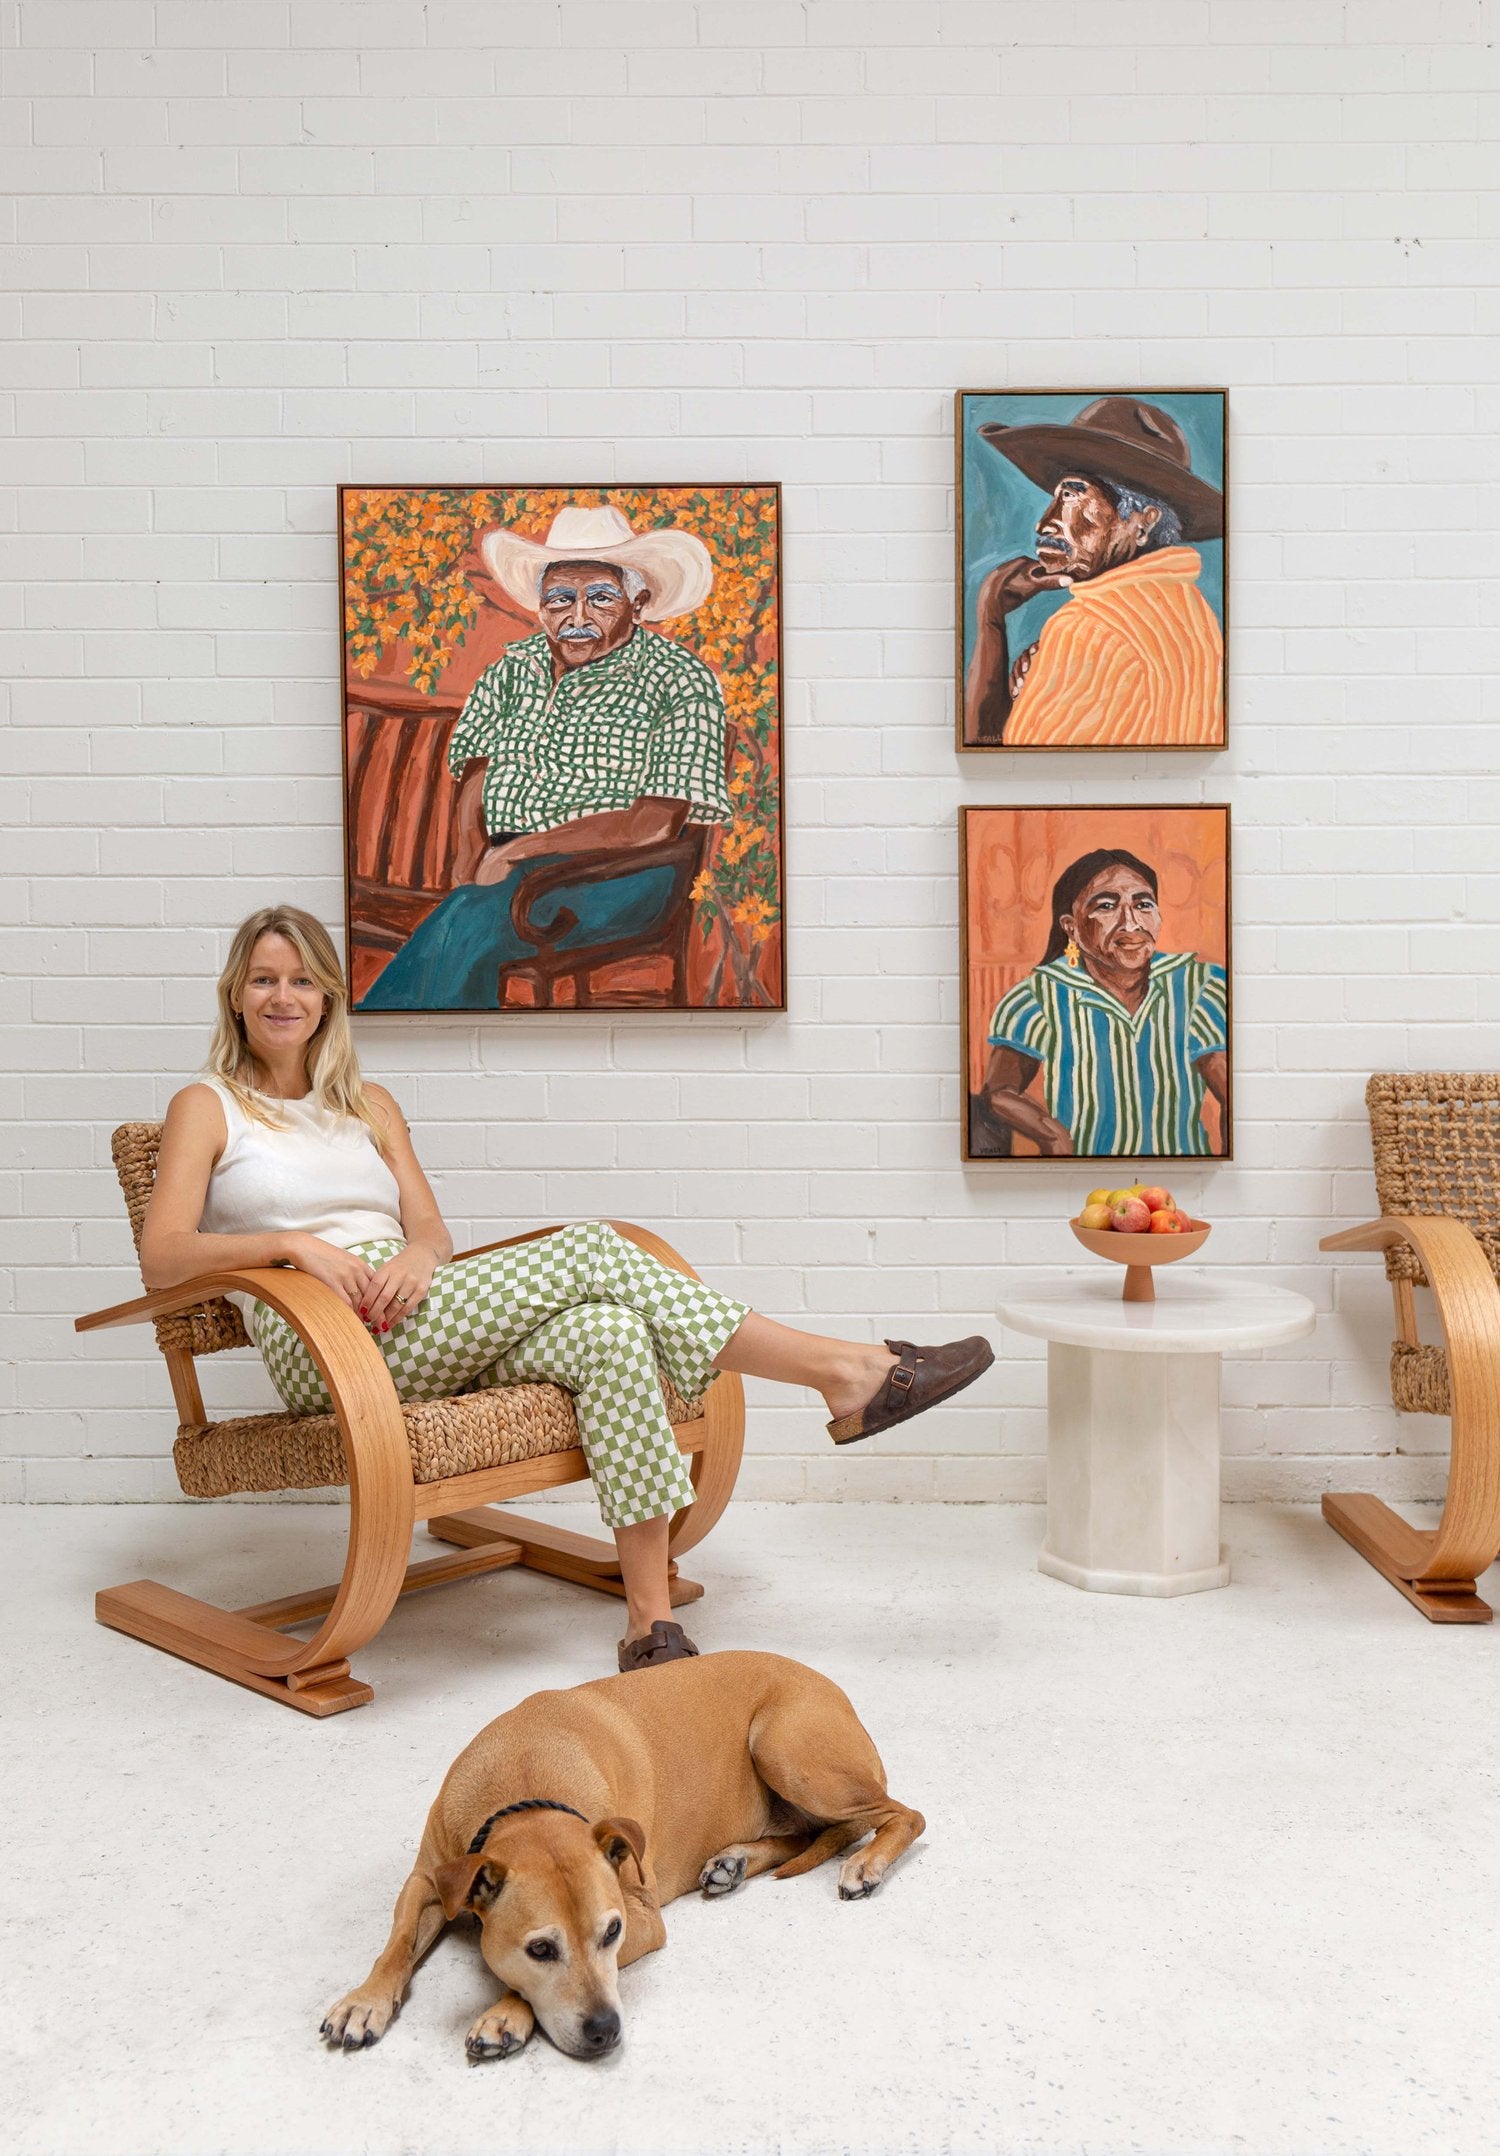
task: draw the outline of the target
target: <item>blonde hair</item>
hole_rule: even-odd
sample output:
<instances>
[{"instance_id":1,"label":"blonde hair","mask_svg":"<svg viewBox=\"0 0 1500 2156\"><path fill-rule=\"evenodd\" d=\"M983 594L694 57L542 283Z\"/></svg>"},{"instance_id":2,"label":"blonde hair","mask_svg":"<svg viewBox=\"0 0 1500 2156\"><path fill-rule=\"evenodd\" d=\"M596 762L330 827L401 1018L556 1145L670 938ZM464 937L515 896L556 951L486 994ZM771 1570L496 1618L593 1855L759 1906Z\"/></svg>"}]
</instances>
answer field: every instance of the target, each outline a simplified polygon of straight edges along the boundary
<instances>
[{"instance_id":1,"label":"blonde hair","mask_svg":"<svg viewBox=\"0 0 1500 2156\"><path fill-rule=\"evenodd\" d=\"M278 905L261 908L241 923L234 935L226 962L217 984L217 1015L206 1069L229 1090L249 1118L273 1128L286 1127L254 1088L256 1065L238 1009L256 943L267 935L280 935L293 945L306 972L325 996L324 1018L306 1049L306 1073L317 1105L364 1122L382 1151L387 1137L368 1100L349 1024L347 987L335 947L322 923L298 907Z\"/></svg>"}]
</instances>

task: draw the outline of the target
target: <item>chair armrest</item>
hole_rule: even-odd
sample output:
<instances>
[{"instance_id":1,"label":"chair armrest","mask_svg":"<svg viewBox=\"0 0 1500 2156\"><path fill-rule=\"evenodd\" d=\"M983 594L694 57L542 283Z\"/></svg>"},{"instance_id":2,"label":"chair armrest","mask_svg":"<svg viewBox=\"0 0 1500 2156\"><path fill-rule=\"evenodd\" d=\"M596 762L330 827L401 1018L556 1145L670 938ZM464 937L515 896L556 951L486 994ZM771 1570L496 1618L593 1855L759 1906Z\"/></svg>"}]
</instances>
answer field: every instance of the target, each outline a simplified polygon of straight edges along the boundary
<instances>
[{"instance_id":1,"label":"chair armrest","mask_svg":"<svg viewBox=\"0 0 1500 2156\"><path fill-rule=\"evenodd\" d=\"M1438 1307L1456 1400L1461 1381L1466 1388L1475 1381L1468 1369L1500 1357L1500 1288L1482 1247L1466 1224L1447 1215L1413 1216L1388 1215L1323 1237L1319 1247L1331 1251L1382 1251L1403 1241L1416 1251Z\"/></svg>"},{"instance_id":2,"label":"chair armrest","mask_svg":"<svg viewBox=\"0 0 1500 2156\"><path fill-rule=\"evenodd\" d=\"M73 1319L73 1332L97 1332L101 1326L142 1326L156 1317L175 1317L198 1302L211 1302L214 1296L253 1296L279 1310L278 1296L290 1280L315 1288L336 1303L344 1299L307 1272L295 1272L291 1266L247 1266L231 1272L196 1272L190 1281L179 1281L175 1287L154 1287L147 1296L136 1296L135 1302L114 1302L108 1311L95 1311ZM291 1296L300 1301L300 1290L293 1286ZM281 1313L295 1324L288 1310ZM318 1311L316 1295L312 1311Z\"/></svg>"},{"instance_id":3,"label":"chair armrest","mask_svg":"<svg viewBox=\"0 0 1500 2156\"><path fill-rule=\"evenodd\" d=\"M518 937L543 953L549 951L578 925L578 916L564 906L545 927L535 923L533 915L552 893L560 889L611 881L622 875L661 866L683 869L693 866L702 846L702 833L697 827L691 827L674 839L639 849L585 852L560 861L553 861L526 874L515 891L510 907L512 925Z\"/></svg>"},{"instance_id":4,"label":"chair armrest","mask_svg":"<svg viewBox=\"0 0 1500 2156\"><path fill-rule=\"evenodd\" d=\"M1407 1232L1410 1223L1409 1216L1383 1215L1376 1219L1343 1230L1332 1232L1320 1239L1318 1248L1329 1251L1364 1251L1383 1250L1398 1242L1409 1242L1414 1249L1419 1247L1415 1238ZM1428 1224L1442 1216L1425 1216Z\"/></svg>"},{"instance_id":5,"label":"chair armrest","mask_svg":"<svg viewBox=\"0 0 1500 2156\"><path fill-rule=\"evenodd\" d=\"M395 1412L395 1429L403 1430L393 1380L378 1347L345 1299L312 1275L288 1266L218 1270L74 1320L79 1333L169 1317L219 1295L242 1291L264 1302L289 1324L308 1349L333 1402L342 1429L351 1407L375 1399Z\"/></svg>"}]
</instances>

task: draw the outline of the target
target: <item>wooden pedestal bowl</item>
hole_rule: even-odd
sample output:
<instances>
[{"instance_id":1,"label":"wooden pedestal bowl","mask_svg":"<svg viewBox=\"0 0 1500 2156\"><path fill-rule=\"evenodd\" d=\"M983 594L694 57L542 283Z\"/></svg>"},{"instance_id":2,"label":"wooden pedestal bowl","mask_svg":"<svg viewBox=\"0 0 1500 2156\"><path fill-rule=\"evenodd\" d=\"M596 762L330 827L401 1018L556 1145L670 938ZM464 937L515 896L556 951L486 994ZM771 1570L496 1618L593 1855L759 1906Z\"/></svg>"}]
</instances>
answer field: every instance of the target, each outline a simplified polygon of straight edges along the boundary
<instances>
[{"instance_id":1,"label":"wooden pedestal bowl","mask_svg":"<svg viewBox=\"0 0 1500 2156\"><path fill-rule=\"evenodd\" d=\"M1076 1219L1069 1223L1076 1238L1091 1252L1126 1266L1121 1300L1129 1302L1147 1302L1156 1300L1151 1268L1186 1258L1201 1248L1211 1231L1210 1224L1193 1220L1188 1231L1172 1235L1124 1232L1085 1228Z\"/></svg>"}]
</instances>

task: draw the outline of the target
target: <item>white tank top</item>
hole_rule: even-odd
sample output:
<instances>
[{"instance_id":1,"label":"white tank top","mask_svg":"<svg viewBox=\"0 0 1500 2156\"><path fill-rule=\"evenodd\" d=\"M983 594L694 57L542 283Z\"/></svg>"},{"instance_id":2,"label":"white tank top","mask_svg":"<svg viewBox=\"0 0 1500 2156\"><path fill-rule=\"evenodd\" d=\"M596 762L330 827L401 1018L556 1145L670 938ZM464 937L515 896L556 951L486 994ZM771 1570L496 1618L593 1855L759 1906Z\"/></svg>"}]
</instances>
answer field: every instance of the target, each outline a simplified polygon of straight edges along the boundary
<instances>
[{"instance_id":1,"label":"white tank top","mask_svg":"<svg viewBox=\"0 0 1500 2156\"><path fill-rule=\"evenodd\" d=\"M305 1232L343 1248L378 1238L404 1242L398 1185L363 1122L320 1107L313 1098L266 1103L285 1128L272 1128L248 1118L226 1086L206 1078L224 1108L227 1142L212 1172L200 1224L203 1232L218 1234ZM235 1292L229 1298L239 1308L253 1339L250 1296Z\"/></svg>"}]
</instances>

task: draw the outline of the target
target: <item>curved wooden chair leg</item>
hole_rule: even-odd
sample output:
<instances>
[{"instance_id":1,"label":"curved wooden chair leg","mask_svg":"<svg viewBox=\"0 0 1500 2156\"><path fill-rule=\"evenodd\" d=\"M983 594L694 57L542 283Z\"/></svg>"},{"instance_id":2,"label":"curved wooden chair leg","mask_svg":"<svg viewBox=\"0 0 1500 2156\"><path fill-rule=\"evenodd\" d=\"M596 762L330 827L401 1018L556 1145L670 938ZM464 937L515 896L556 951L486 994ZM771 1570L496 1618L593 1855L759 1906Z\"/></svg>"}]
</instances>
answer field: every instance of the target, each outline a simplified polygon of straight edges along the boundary
<instances>
[{"instance_id":1,"label":"curved wooden chair leg","mask_svg":"<svg viewBox=\"0 0 1500 2156\"><path fill-rule=\"evenodd\" d=\"M220 1608L147 1579L105 1590L96 1597L96 1616L103 1622L315 1716L367 1703L372 1688L351 1676L348 1657L380 1629L404 1585L415 1509L411 1457L399 1405L384 1359L348 1305L321 1282L285 1268L220 1273L191 1283L190 1302L234 1290L251 1292L285 1317L311 1352L334 1405L350 1477L349 1539L343 1574L312 1640L285 1637L274 1625L297 1621L286 1603L259 1606L255 1615ZM169 1314L181 1291L167 1291L82 1322L90 1326Z\"/></svg>"},{"instance_id":2,"label":"curved wooden chair leg","mask_svg":"<svg viewBox=\"0 0 1500 2156\"><path fill-rule=\"evenodd\" d=\"M691 1472L695 1490L694 1503L675 1514L669 1536L669 1552L673 1560L703 1540L720 1519L732 1496L742 1459L745 1422L744 1384L737 1374L722 1370L703 1400L707 1427L703 1448L694 1458Z\"/></svg>"},{"instance_id":3,"label":"curved wooden chair leg","mask_svg":"<svg viewBox=\"0 0 1500 2156\"><path fill-rule=\"evenodd\" d=\"M1485 1623L1493 1611L1476 1593L1476 1579L1500 1553L1500 1289L1478 1242L1463 1223L1444 1217L1385 1216L1381 1220L1322 1239L1322 1249L1373 1251L1404 1241L1416 1250L1435 1296L1447 1352L1452 1407L1450 1468L1443 1512L1436 1529L1416 1529L1376 1497L1355 1493L1325 1494L1321 1507L1328 1522L1432 1622Z\"/></svg>"}]
</instances>

